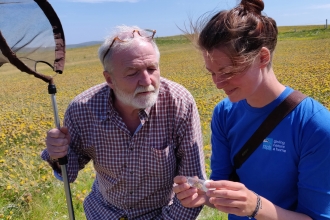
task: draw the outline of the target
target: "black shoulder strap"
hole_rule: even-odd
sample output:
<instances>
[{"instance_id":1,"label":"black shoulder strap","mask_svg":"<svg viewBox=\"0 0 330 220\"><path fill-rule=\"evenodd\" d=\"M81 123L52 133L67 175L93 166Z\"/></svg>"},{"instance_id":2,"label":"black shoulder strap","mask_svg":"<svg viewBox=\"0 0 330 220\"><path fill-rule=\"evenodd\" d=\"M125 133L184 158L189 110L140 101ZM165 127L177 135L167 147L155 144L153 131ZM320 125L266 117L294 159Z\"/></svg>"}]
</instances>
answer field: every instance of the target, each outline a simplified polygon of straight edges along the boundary
<instances>
[{"instance_id":1,"label":"black shoulder strap","mask_svg":"<svg viewBox=\"0 0 330 220\"><path fill-rule=\"evenodd\" d=\"M248 158L258 147L272 130L278 125L280 121L296 107L303 99L307 97L307 96L298 91L293 91L290 95L277 106L267 117L255 132L240 150L234 157L234 166L237 170Z\"/></svg>"}]
</instances>

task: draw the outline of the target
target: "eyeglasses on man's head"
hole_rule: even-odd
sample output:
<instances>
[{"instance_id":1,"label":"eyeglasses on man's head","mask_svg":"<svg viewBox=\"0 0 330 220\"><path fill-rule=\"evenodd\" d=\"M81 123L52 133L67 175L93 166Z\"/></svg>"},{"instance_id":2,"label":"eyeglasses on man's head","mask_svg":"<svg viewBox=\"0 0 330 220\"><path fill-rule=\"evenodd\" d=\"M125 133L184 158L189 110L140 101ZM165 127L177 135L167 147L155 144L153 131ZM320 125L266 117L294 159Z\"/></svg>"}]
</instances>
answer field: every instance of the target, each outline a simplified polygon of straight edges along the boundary
<instances>
[{"instance_id":1,"label":"eyeglasses on man's head","mask_svg":"<svg viewBox=\"0 0 330 220\"><path fill-rule=\"evenodd\" d=\"M131 40L134 38L134 34L137 33L139 36L150 39L151 40L153 39L156 32L156 30L146 29L142 29L144 30L133 30L132 33L127 36L122 37L116 36L113 40L104 54L103 58L103 62L106 56L109 52L114 43L118 40L120 42L126 42Z\"/></svg>"}]
</instances>

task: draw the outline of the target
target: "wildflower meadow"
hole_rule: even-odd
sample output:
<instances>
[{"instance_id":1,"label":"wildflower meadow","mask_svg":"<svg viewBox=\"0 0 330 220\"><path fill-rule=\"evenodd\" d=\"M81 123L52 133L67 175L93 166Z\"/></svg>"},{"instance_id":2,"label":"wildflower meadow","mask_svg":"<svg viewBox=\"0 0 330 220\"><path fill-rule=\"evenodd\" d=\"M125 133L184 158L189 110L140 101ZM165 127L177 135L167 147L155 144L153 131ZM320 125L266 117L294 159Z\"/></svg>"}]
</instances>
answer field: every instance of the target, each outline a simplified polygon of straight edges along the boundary
<instances>
[{"instance_id":1,"label":"wildflower meadow","mask_svg":"<svg viewBox=\"0 0 330 220\"><path fill-rule=\"evenodd\" d=\"M68 219L68 215L63 183L57 180L48 164L40 159L40 153L45 147L44 140L47 131L55 126L52 106L46 83L30 75L19 71L9 64L0 67L0 202L0 220L17 219L21 220L62 219ZM330 30L321 26L281 27L273 62L274 70L280 82L304 93L316 99L330 109ZM210 174L209 158L211 153L210 140L210 130L209 126L213 108L226 95L221 91L216 89L210 76L205 69L201 55L184 36L156 38L161 52L161 59L160 63L161 75L183 85L193 94L199 110L204 138L204 147L207 173ZM62 120L66 109L70 101L81 92L94 85L104 82L101 65L97 56L98 45L86 47L67 49L65 68L63 74L54 76L57 89L56 97L60 120ZM85 219L83 209L83 201L90 191L95 175L91 162L79 175L77 180L71 184L71 191L76 220ZM227 219L226 215L206 207L200 213L199 219ZM52 71L45 69L43 74L54 75Z\"/></svg>"}]
</instances>

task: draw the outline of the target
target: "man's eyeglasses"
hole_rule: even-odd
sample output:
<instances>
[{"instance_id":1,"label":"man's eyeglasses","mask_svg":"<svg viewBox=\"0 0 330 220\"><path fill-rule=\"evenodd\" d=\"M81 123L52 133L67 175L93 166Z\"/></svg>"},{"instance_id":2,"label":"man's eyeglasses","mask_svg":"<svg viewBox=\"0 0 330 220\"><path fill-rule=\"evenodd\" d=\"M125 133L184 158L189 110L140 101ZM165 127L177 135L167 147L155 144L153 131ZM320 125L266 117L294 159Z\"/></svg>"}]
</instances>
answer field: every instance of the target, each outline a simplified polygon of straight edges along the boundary
<instances>
[{"instance_id":1,"label":"man's eyeglasses","mask_svg":"<svg viewBox=\"0 0 330 220\"><path fill-rule=\"evenodd\" d=\"M109 52L115 41L117 40L121 42L126 42L134 38L134 33L140 34L139 35L139 36L147 38L151 40L153 39L156 32L156 30L146 29L145 29L141 31L138 30L134 30L132 31L132 35L124 38L125 39L121 39L117 36L115 37L109 47L105 53L103 57L103 62L106 56Z\"/></svg>"}]
</instances>

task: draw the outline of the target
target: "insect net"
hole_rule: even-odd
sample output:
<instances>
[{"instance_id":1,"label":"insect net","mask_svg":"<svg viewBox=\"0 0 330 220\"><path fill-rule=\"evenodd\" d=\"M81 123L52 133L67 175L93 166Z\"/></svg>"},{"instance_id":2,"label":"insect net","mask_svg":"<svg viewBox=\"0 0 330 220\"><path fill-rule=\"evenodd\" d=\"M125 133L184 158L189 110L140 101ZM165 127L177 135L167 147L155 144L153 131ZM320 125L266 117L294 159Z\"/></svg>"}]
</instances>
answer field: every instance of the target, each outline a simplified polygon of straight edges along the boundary
<instances>
[{"instance_id":1,"label":"insect net","mask_svg":"<svg viewBox=\"0 0 330 220\"><path fill-rule=\"evenodd\" d=\"M40 66L47 66L57 73L62 73L64 68L65 56L65 42L63 30L60 21L52 7L47 0L0 0L0 75L1 73L1 66L7 63L11 63L12 64L22 71L41 79L46 82L52 81L52 77L41 74L39 70L41 70Z\"/></svg>"},{"instance_id":2,"label":"insect net","mask_svg":"<svg viewBox=\"0 0 330 220\"><path fill-rule=\"evenodd\" d=\"M48 92L51 96L53 107L56 127L60 127L55 96L56 88L52 76L48 76L40 73L46 67L50 67L55 73L63 73L65 58L65 43L63 30L60 21L52 7L47 0L0 0L0 77L1 75L1 66L10 63L23 72L29 73L44 81L49 83L48 88ZM67 157L58 159L61 167L67 202L70 220L74 220L74 214L69 183L66 170Z\"/></svg>"}]
</instances>

